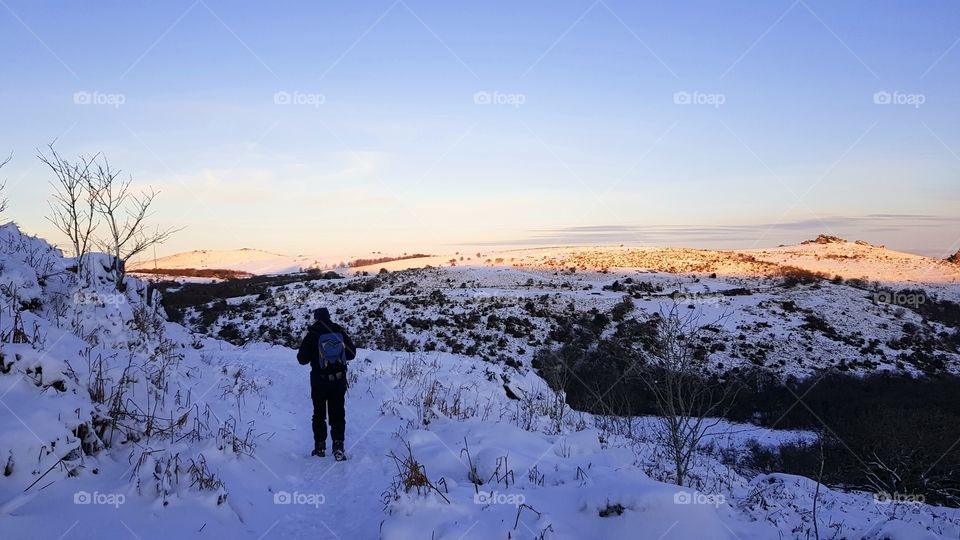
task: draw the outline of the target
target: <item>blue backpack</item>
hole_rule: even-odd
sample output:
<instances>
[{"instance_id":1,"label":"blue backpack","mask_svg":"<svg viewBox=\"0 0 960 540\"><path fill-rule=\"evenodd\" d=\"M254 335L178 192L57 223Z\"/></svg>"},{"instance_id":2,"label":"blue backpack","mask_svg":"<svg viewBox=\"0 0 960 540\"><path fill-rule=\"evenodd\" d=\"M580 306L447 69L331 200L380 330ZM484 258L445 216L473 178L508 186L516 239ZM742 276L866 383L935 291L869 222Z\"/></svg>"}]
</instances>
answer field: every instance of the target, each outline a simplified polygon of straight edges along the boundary
<instances>
[{"instance_id":1,"label":"blue backpack","mask_svg":"<svg viewBox=\"0 0 960 540\"><path fill-rule=\"evenodd\" d=\"M326 333L319 336L318 344L319 352L319 367L322 369L336 363L345 365L346 359L345 343L342 334L338 333Z\"/></svg>"}]
</instances>

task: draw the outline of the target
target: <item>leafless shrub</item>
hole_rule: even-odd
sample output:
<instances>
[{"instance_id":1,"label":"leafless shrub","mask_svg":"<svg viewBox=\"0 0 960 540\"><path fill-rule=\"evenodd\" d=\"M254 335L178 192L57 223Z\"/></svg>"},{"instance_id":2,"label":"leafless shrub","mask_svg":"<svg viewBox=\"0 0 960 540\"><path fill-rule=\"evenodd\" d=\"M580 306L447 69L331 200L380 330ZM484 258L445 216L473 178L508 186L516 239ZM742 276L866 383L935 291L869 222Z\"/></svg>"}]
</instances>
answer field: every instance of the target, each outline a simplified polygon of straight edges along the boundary
<instances>
[{"instance_id":1,"label":"leafless shrub","mask_svg":"<svg viewBox=\"0 0 960 540\"><path fill-rule=\"evenodd\" d=\"M241 454L253 456L256 446L256 434L253 428L252 422L247 424L246 429L242 435L238 432L238 421L234 418L230 416L227 420L221 423L217 433L218 447L221 450L229 450L237 454Z\"/></svg>"},{"instance_id":2,"label":"leafless shrub","mask_svg":"<svg viewBox=\"0 0 960 540\"><path fill-rule=\"evenodd\" d=\"M541 473L539 470L538 465L534 465L528 472L528 481L536 486L543 487L545 480L545 473Z\"/></svg>"},{"instance_id":3,"label":"leafless shrub","mask_svg":"<svg viewBox=\"0 0 960 540\"><path fill-rule=\"evenodd\" d=\"M49 280L60 272L56 260L60 255L55 249L50 247L43 242L37 241L36 237L23 234L4 235L0 244L0 252L11 255L16 254L24 263L35 271L38 283L42 286L46 285Z\"/></svg>"},{"instance_id":4,"label":"leafless shrub","mask_svg":"<svg viewBox=\"0 0 960 540\"><path fill-rule=\"evenodd\" d=\"M464 437L464 447L461 451L461 458L465 453L468 463L468 478L475 487L475 492L479 493L478 487L484 483L477 470L476 466L473 462L472 457L469 450L469 446L466 437Z\"/></svg>"},{"instance_id":5,"label":"leafless shrub","mask_svg":"<svg viewBox=\"0 0 960 540\"><path fill-rule=\"evenodd\" d=\"M192 413L190 417L192 418L191 428L177 439L177 441L183 440L187 440L191 442L198 442L212 436L212 431L210 427L211 418L216 418L209 406L205 405L203 411L200 410L200 404L196 403L191 406L188 404L188 409L192 409Z\"/></svg>"},{"instance_id":6,"label":"leafless shrub","mask_svg":"<svg viewBox=\"0 0 960 540\"><path fill-rule=\"evenodd\" d=\"M6 188L6 182L2 181L0 184L0 214L6 211L8 207L9 201L5 194ZM2 161L0 161L0 169L1 169L12 160L12 154L6 158Z\"/></svg>"},{"instance_id":7,"label":"leafless shrub","mask_svg":"<svg viewBox=\"0 0 960 540\"><path fill-rule=\"evenodd\" d=\"M154 465L153 476L158 494L162 497L164 506L168 504L168 498L175 493L179 483L179 474L181 470L179 453L172 455L168 453L161 453L159 458L153 460Z\"/></svg>"},{"instance_id":8,"label":"leafless shrub","mask_svg":"<svg viewBox=\"0 0 960 540\"><path fill-rule=\"evenodd\" d=\"M11 305L12 319L13 319L11 328L6 332L0 333L0 342L18 344L30 344L30 339L25 330L23 324L22 314L21 310L17 309L15 305Z\"/></svg>"},{"instance_id":9,"label":"leafless shrub","mask_svg":"<svg viewBox=\"0 0 960 540\"><path fill-rule=\"evenodd\" d=\"M646 442L647 433L642 427L641 419L634 410L635 403L632 396L628 393L622 392L611 392L605 399L609 404L611 410L618 411L619 415L606 414L594 416L594 423L603 433L622 437L635 443L639 441Z\"/></svg>"},{"instance_id":10,"label":"leafless shrub","mask_svg":"<svg viewBox=\"0 0 960 540\"><path fill-rule=\"evenodd\" d=\"M226 501L226 493L222 491L224 487L224 483L215 473L211 472L204 455L200 453L196 459L190 459L190 465L187 470L191 480L191 487L196 487L201 490L217 491L221 491L217 501L218 505Z\"/></svg>"},{"instance_id":11,"label":"leafless shrub","mask_svg":"<svg viewBox=\"0 0 960 540\"><path fill-rule=\"evenodd\" d=\"M516 483L514 471L509 467L508 460L508 455L497 457L495 469L488 482L495 480L497 484L503 483L506 488L509 488L511 483Z\"/></svg>"},{"instance_id":12,"label":"leafless shrub","mask_svg":"<svg viewBox=\"0 0 960 540\"><path fill-rule=\"evenodd\" d=\"M231 373L225 373L225 379L220 386L221 394L221 400L225 401L229 398L233 399L237 412L238 418L242 419L243 407L248 396L254 396L258 401L258 412L263 409L263 404L262 385L256 380L248 375L245 368L241 366Z\"/></svg>"},{"instance_id":13,"label":"leafless shrub","mask_svg":"<svg viewBox=\"0 0 960 540\"><path fill-rule=\"evenodd\" d=\"M706 358L696 353L697 339L705 327L699 324L699 315L696 311L682 315L676 302L661 316L662 322L658 327L658 364L651 369L641 370L640 378L654 399L657 412L657 432L667 451L668 457L673 467L674 483L684 486L697 451L705 437L720 421L720 417L730 408L737 392L733 384L718 385L705 383L703 376Z\"/></svg>"},{"instance_id":14,"label":"leafless shrub","mask_svg":"<svg viewBox=\"0 0 960 540\"><path fill-rule=\"evenodd\" d=\"M51 214L46 218L71 241L72 256L76 258L78 278L82 276L84 258L94 244L93 234L98 225L97 214L95 210L95 196L91 179L91 169L97 156L80 157L77 161L72 162L64 158L56 151L52 143L48 146L50 157L38 152L38 159L53 172L55 179L51 183L54 189L53 199L50 203Z\"/></svg>"},{"instance_id":15,"label":"leafless shrub","mask_svg":"<svg viewBox=\"0 0 960 540\"><path fill-rule=\"evenodd\" d=\"M400 500L400 493L409 493L414 490L419 495L424 495L433 492L440 496L445 502L450 503L449 498L439 489L438 484L431 481L428 476L424 466L414 456L409 442L404 441L406 456L398 456L393 450L387 455L395 464L397 471L389 488L384 492L383 497L385 508L389 508L392 501ZM443 485L447 484L444 480Z\"/></svg>"},{"instance_id":16,"label":"leafless shrub","mask_svg":"<svg viewBox=\"0 0 960 540\"><path fill-rule=\"evenodd\" d=\"M567 417L568 407L566 403L566 393L562 391L555 392L538 386L527 390L514 401L514 409L511 417L514 425L526 431L537 431L541 429L552 434L562 433ZM549 425L542 428L538 422L542 418L549 419Z\"/></svg>"},{"instance_id":17,"label":"leafless shrub","mask_svg":"<svg viewBox=\"0 0 960 540\"><path fill-rule=\"evenodd\" d=\"M538 519L542 517L542 513L536 510L531 506L525 503L518 505L517 513L515 521L514 530L516 530L519 525L519 520L524 509L528 510L536 515ZM537 537L539 539L545 538L545 535L548 530L552 531L552 526L548 526L548 528L541 532Z\"/></svg>"},{"instance_id":18,"label":"leafless shrub","mask_svg":"<svg viewBox=\"0 0 960 540\"><path fill-rule=\"evenodd\" d=\"M807 285L814 284L820 281L824 281L829 279L828 275L822 272L816 272L793 266L787 265L783 265L776 268L773 275L782 279L783 286L788 287L793 287L800 284Z\"/></svg>"},{"instance_id":19,"label":"leafless shrub","mask_svg":"<svg viewBox=\"0 0 960 540\"><path fill-rule=\"evenodd\" d=\"M107 394L106 386L107 382L104 370L104 360L102 354L98 354L96 360L93 360L93 348L89 347L83 352L86 358L88 379L87 384L88 391L91 401L96 404L106 404Z\"/></svg>"},{"instance_id":20,"label":"leafless shrub","mask_svg":"<svg viewBox=\"0 0 960 540\"><path fill-rule=\"evenodd\" d=\"M49 305L50 310L54 318L54 322L57 328L61 328L61 320L66 320L70 310L71 304L69 300L69 296L60 292L53 292Z\"/></svg>"},{"instance_id":21,"label":"leafless shrub","mask_svg":"<svg viewBox=\"0 0 960 540\"><path fill-rule=\"evenodd\" d=\"M424 426L428 426L437 415L434 406L435 396L439 383L434 380L429 383L420 393L422 398L414 402L416 409L420 425Z\"/></svg>"},{"instance_id":22,"label":"leafless shrub","mask_svg":"<svg viewBox=\"0 0 960 540\"><path fill-rule=\"evenodd\" d=\"M157 193L151 190L136 193L132 187L132 176L125 180L120 178L121 171L112 169L108 161L104 158L91 160L88 191L92 198L92 208L104 223L106 231L100 238L98 242L99 247L114 257L112 270L118 290L123 290L127 261L151 247L164 242L181 229L172 228L164 229L157 227L150 231L146 222Z\"/></svg>"}]
</instances>

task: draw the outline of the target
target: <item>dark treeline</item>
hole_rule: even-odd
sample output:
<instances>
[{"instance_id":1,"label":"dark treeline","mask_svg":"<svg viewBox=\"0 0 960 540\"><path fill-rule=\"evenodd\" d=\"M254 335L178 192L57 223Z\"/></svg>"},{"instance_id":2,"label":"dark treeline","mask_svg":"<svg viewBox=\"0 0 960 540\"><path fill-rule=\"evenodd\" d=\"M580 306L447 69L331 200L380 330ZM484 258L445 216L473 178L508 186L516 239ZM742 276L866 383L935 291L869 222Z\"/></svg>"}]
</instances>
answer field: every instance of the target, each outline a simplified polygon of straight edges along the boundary
<instances>
[{"instance_id":1,"label":"dark treeline","mask_svg":"<svg viewBox=\"0 0 960 540\"><path fill-rule=\"evenodd\" d=\"M184 268L179 269L175 268L159 268L155 269L137 269L132 273L164 276L179 277L210 278L225 280L241 279L253 277L253 274L246 272L227 269L206 269Z\"/></svg>"},{"instance_id":2,"label":"dark treeline","mask_svg":"<svg viewBox=\"0 0 960 540\"><path fill-rule=\"evenodd\" d=\"M431 257L433 255L418 253L413 253L415 254L391 257L388 256L376 258L363 258L352 260L349 264L349 266L354 268L379 264L382 264L390 262L410 259Z\"/></svg>"}]
</instances>

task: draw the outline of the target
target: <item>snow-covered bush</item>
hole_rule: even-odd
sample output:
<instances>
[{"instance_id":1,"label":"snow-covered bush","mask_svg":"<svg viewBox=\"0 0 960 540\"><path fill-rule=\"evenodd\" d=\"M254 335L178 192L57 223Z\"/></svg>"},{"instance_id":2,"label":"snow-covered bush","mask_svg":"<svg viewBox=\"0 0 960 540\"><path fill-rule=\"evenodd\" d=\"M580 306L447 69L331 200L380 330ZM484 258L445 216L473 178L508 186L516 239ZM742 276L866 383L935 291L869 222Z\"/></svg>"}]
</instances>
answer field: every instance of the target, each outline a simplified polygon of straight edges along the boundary
<instances>
[{"instance_id":1,"label":"snow-covered bush","mask_svg":"<svg viewBox=\"0 0 960 540\"><path fill-rule=\"evenodd\" d=\"M97 474L103 461L124 460L131 464L124 476L136 493L166 502L190 491L214 490L221 505L226 498L225 487L210 469L206 456L211 452L252 453L255 436L252 426L239 419L254 385L240 372L230 374L228 393L236 392L236 410L225 409L223 395L212 408L204 390L225 377L205 370L196 360L186 361L191 349L188 332L168 322L153 288L130 277L118 288L111 256L87 253L83 270L43 240L22 234L14 224L0 226L0 377L6 414L0 416L0 452L5 471L0 486L27 488L27 494L44 486L41 482Z\"/></svg>"}]
</instances>

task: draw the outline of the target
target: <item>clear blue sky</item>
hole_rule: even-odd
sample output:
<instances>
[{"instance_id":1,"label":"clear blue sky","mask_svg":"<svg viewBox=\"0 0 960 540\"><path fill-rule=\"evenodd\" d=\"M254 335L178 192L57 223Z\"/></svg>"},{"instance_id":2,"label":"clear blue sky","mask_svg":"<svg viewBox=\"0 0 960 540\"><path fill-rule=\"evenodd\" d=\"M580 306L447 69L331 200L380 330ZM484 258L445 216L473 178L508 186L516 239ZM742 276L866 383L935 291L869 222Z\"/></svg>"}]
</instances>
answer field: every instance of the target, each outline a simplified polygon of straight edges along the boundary
<instances>
[{"instance_id":1,"label":"clear blue sky","mask_svg":"<svg viewBox=\"0 0 960 540\"><path fill-rule=\"evenodd\" d=\"M428 2L420 0L352 2L231 2L218 0L90 2L0 0L0 152L15 159L1 171L12 203L7 215L32 232L55 236L44 220L50 177L33 156L52 139L63 155L102 151L140 185L159 189L155 221L188 228L160 249L161 254L191 249L254 247L288 253L363 254L371 250L439 252L476 245L588 242L745 247L793 243L819 232L859 238L906 250L942 255L960 248L960 2L859 1L645 2L619 1Z\"/></svg>"}]
</instances>

